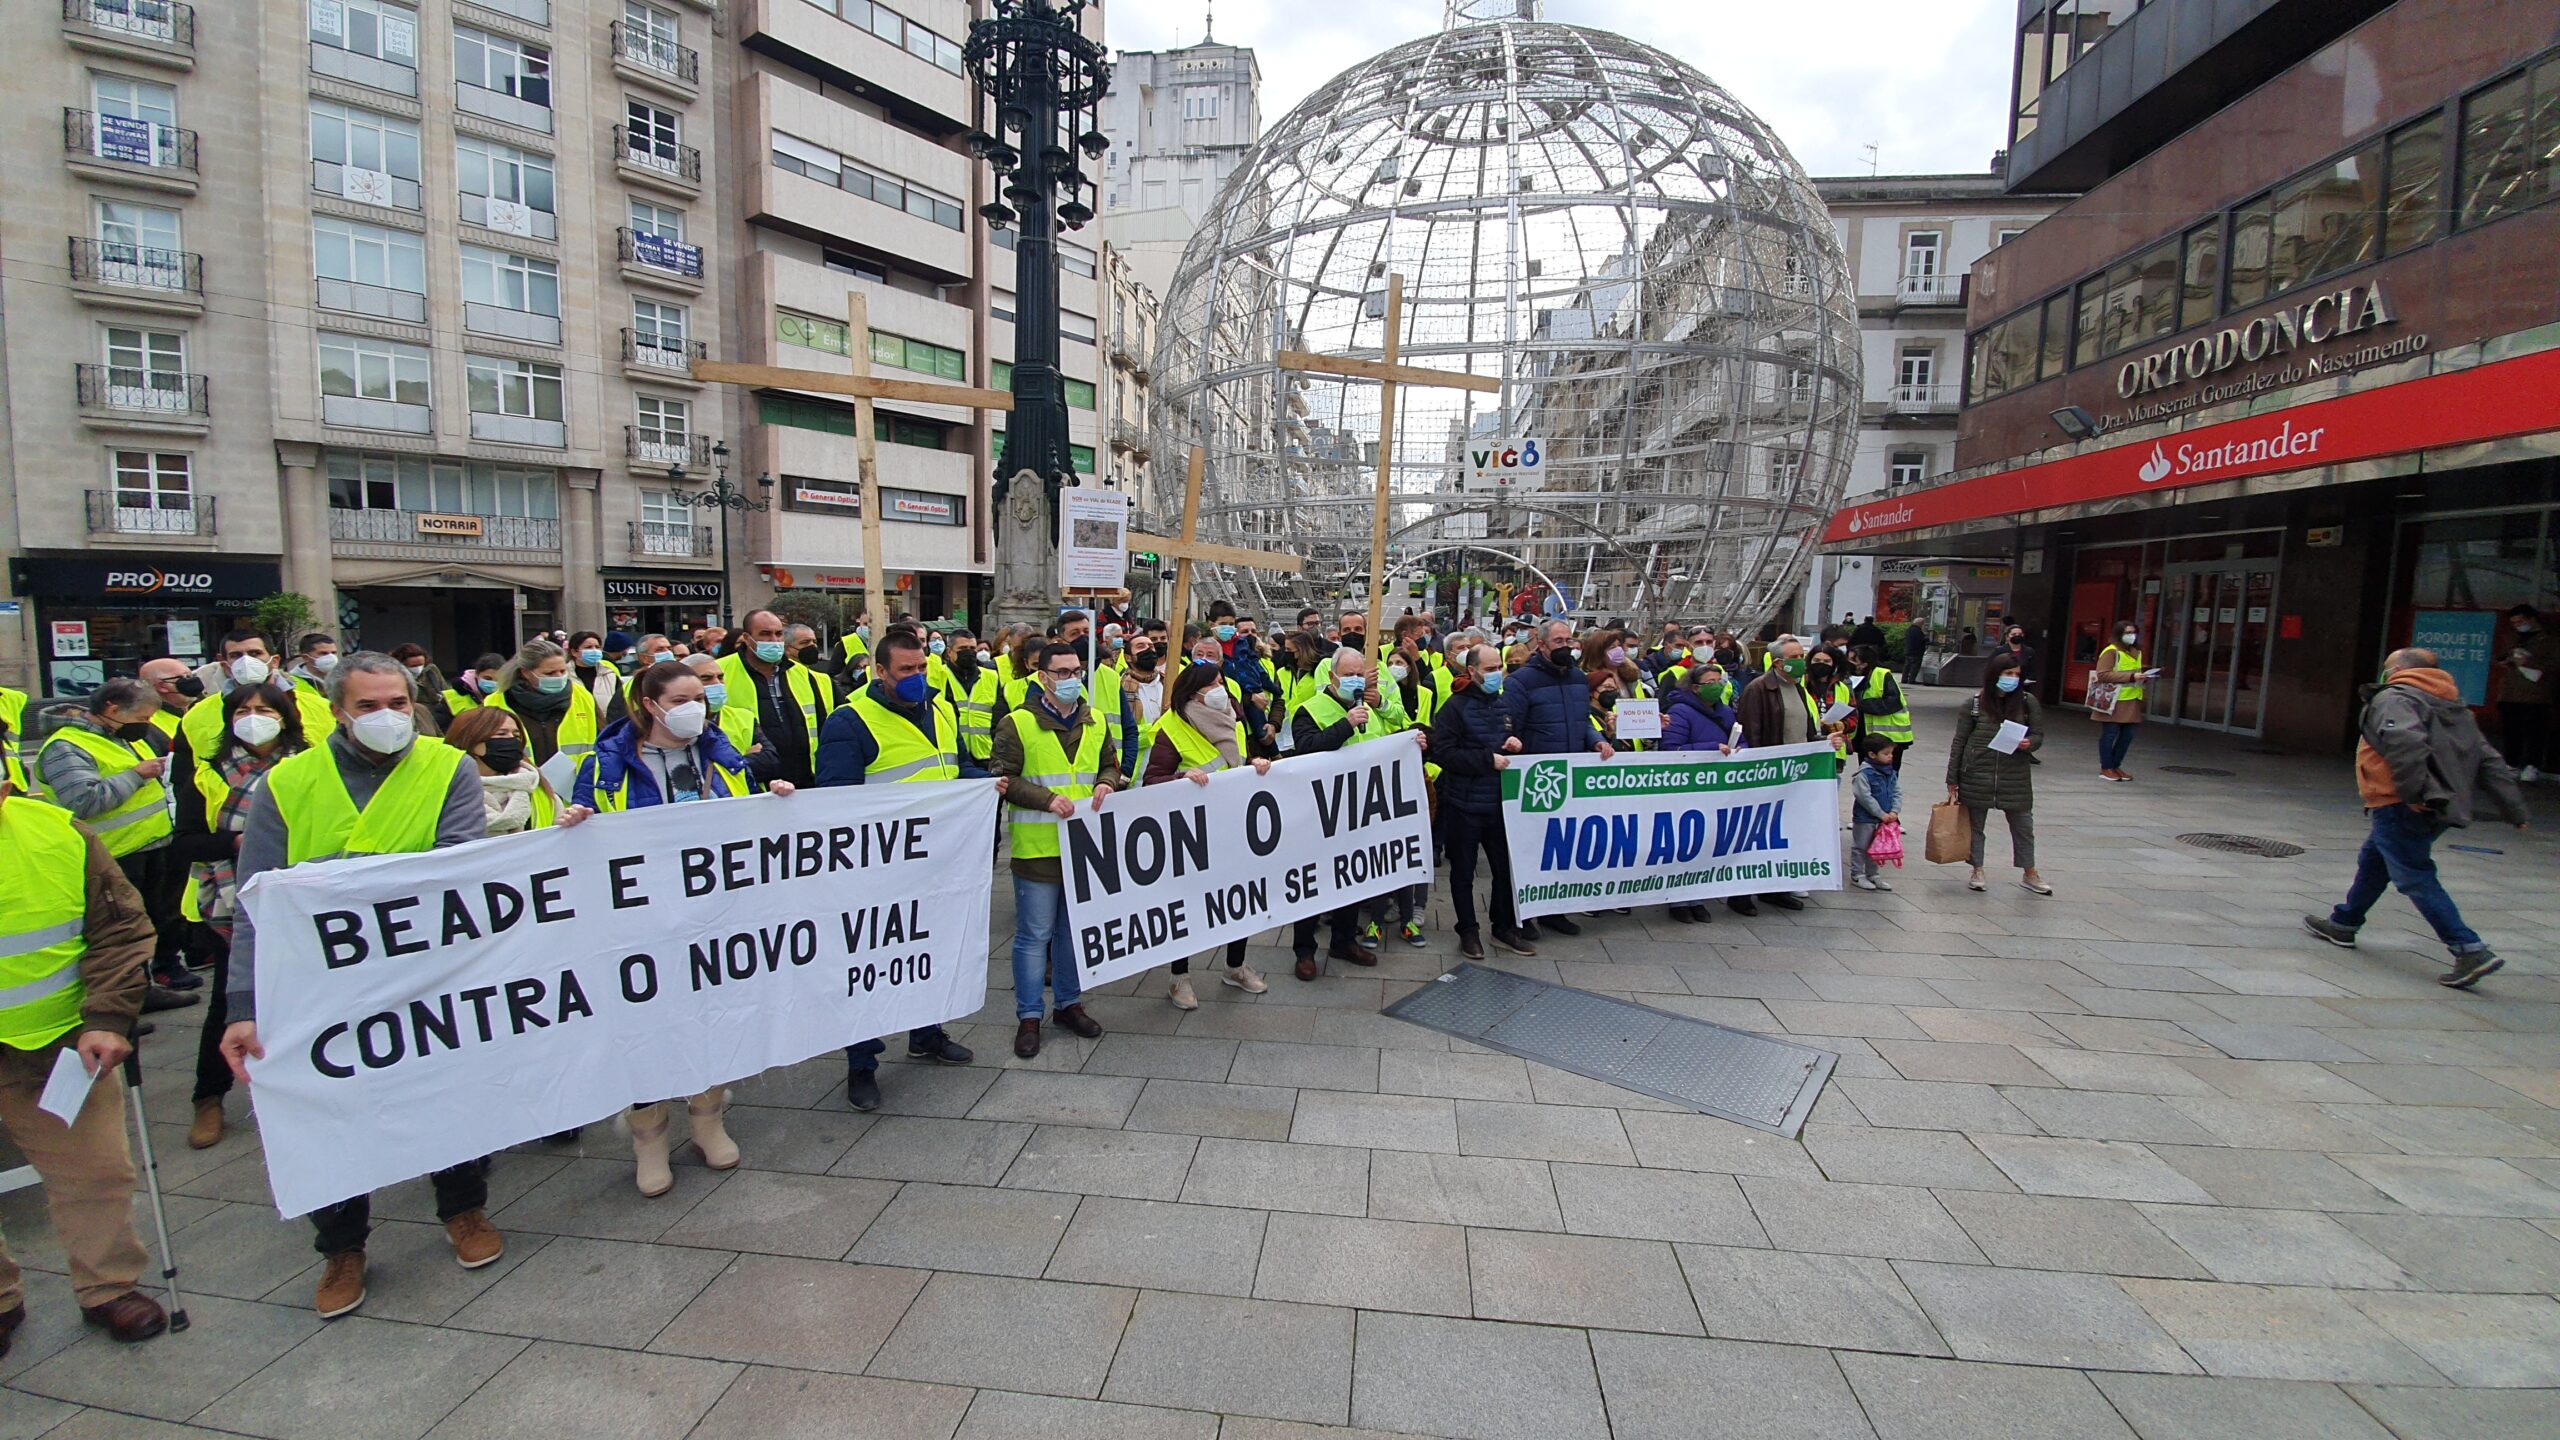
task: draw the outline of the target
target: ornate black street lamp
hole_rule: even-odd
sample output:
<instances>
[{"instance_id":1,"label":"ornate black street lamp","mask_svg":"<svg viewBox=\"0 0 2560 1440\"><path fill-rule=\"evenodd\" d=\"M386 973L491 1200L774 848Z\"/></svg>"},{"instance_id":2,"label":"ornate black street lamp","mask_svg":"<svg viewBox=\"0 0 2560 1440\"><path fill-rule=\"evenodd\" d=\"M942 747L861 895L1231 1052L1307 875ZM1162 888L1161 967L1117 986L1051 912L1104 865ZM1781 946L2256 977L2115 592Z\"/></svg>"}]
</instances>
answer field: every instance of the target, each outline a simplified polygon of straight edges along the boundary
<instances>
[{"instance_id":1,"label":"ornate black street lamp","mask_svg":"<svg viewBox=\"0 0 2560 1440\"><path fill-rule=\"evenodd\" d=\"M766 498L750 498L748 492L731 480L728 466L729 450L724 441L713 444L711 452L715 463L715 479L705 491L691 497L689 504L719 511L721 595L721 622L729 625L728 587L731 583L729 534L731 513L759 513L771 510L770 494L774 483L770 473L760 474L757 484ZM686 478L684 467L678 463L670 468L669 481L681 484Z\"/></svg>"},{"instance_id":2,"label":"ornate black street lamp","mask_svg":"<svg viewBox=\"0 0 2560 1440\"><path fill-rule=\"evenodd\" d=\"M1060 267L1056 241L1058 226L1076 230L1095 218L1096 182L1079 168L1078 155L1098 160L1110 143L1099 129L1099 106L1110 86L1106 47L1079 31L1087 0L994 0L995 15L973 23L962 54L977 94L970 150L991 165L1001 185L1001 198L979 208L993 228L1017 227L1015 351L1010 380L1015 402L996 470L1001 478L1028 469L1043 477L1050 502L1073 473L1064 383L1060 372Z\"/></svg>"}]
</instances>

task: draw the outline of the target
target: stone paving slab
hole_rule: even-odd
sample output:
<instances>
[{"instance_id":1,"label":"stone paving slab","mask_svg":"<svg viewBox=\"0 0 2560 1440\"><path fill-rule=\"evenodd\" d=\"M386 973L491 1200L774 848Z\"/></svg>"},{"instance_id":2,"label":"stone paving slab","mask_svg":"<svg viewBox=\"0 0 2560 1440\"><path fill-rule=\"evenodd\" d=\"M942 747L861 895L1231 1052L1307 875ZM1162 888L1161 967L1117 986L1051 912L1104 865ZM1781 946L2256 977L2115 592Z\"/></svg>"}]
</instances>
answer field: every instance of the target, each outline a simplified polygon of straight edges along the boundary
<instances>
[{"instance_id":1,"label":"stone paving slab","mask_svg":"<svg viewBox=\"0 0 2560 1440\"><path fill-rule=\"evenodd\" d=\"M1197 1011L1173 1010L1160 973L1091 996L1104 1039L1052 1035L1036 1062L1011 1058L1009 970L992 955L984 1008L954 1026L978 1064L913 1065L892 1045L877 1114L850 1112L834 1053L740 1082L729 1118L745 1163L723 1175L680 1148L673 1194L638 1196L626 1140L605 1124L498 1156L490 1187L507 1254L476 1273L455 1266L423 1181L378 1196L371 1295L357 1316L324 1326L307 1309L319 1268L306 1225L274 1218L249 1101L220 1145L193 1152L182 1138L198 1011L168 1012L144 1052L147 1099L195 1328L141 1347L116 1347L78 1323L38 1191L0 1197L32 1311L0 1369L0 1440L179 1440L193 1436L922 1437L926 1440L1380 1440L1380 1436L2139 1437L2143 1440L2542 1440L2560 1400L2560 969L2536 942L2560 928L2560 847L2544 824L2492 855L2440 855L2445 884L2510 964L2472 994L2435 986L2439 954L2406 904L2387 896L2356 952L2331 950L2289 927L2342 888L2362 827L2342 765L2249 754L2247 744L2147 726L2128 787L2094 780L2094 732L2067 714L2037 778L2051 901L1914 862L1891 893L1826 893L1805 911L1676 926L1656 911L1602 916L1504 967L1766 1033L1810 1035L1841 1058L1800 1142L1771 1136L1380 1017L1376 1007L1456 962L1445 895L1432 897L1423 949L1394 946L1378 971L1296 983L1273 936L1252 947L1274 990L1255 998L1205 979ZM2213 855L2174 843L2205 812L2311 848L2286 862ZM1934 765L1951 697L1916 691L1923 760ZM2160 774L2173 759L2234 770L2226 780ZM998 884L990 951L1006 943L1011 899Z\"/></svg>"}]
</instances>

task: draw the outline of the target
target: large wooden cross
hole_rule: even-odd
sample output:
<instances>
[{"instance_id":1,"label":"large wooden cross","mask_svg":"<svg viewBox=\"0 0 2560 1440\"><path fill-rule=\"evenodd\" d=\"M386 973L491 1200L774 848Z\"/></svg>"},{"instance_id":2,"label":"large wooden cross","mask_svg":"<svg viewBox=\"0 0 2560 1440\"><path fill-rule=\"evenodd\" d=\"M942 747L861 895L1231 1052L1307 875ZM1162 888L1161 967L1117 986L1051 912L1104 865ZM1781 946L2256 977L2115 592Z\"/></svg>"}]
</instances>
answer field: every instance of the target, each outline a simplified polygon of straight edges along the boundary
<instances>
[{"instance_id":1,"label":"large wooden cross","mask_svg":"<svg viewBox=\"0 0 2560 1440\"><path fill-rule=\"evenodd\" d=\"M1205 451L1196 444L1189 451L1181 535L1175 537L1130 533L1128 541L1180 562L1169 617L1179 644L1179 627L1187 623L1190 594L1197 563L1218 563L1295 575L1304 568L1299 556L1247 548L1202 543L1196 538L1205 466Z\"/></svg>"},{"instance_id":2,"label":"large wooden cross","mask_svg":"<svg viewBox=\"0 0 2560 1440\"><path fill-rule=\"evenodd\" d=\"M887 600L882 528L883 510L877 471L874 402L875 398L950 405L982 411L1012 411L1015 398L1007 391L873 376L866 296L858 289L847 293L848 352L852 374L696 359L690 370L696 380L752 387L776 387L847 396L853 398L865 577L865 605L875 627L885 625L892 607Z\"/></svg>"},{"instance_id":3,"label":"large wooden cross","mask_svg":"<svg viewBox=\"0 0 2560 1440\"><path fill-rule=\"evenodd\" d=\"M1494 377L1413 367L1399 363L1403 276L1390 273L1386 293L1382 358L1377 361L1284 349L1275 357L1281 369L1379 381L1380 387L1375 500L1372 533L1372 572L1366 634L1372 645L1383 644L1383 622L1395 422L1400 386L1407 385L1498 393L1502 382Z\"/></svg>"}]
</instances>

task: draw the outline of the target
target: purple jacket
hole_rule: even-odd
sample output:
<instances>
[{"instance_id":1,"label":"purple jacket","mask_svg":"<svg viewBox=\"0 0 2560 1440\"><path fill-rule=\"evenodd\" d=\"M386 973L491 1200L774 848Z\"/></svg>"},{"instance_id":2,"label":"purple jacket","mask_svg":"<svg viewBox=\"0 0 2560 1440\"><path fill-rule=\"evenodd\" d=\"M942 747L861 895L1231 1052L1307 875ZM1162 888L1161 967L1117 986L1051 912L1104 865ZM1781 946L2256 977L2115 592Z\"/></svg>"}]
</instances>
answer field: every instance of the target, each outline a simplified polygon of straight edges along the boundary
<instances>
[{"instance_id":1,"label":"purple jacket","mask_svg":"<svg viewBox=\"0 0 2560 1440\"><path fill-rule=\"evenodd\" d=\"M1735 713L1731 706L1706 702L1689 689L1676 688L1667 691L1661 748L1666 751L1714 751L1729 740L1736 725Z\"/></svg>"}]
</instances>

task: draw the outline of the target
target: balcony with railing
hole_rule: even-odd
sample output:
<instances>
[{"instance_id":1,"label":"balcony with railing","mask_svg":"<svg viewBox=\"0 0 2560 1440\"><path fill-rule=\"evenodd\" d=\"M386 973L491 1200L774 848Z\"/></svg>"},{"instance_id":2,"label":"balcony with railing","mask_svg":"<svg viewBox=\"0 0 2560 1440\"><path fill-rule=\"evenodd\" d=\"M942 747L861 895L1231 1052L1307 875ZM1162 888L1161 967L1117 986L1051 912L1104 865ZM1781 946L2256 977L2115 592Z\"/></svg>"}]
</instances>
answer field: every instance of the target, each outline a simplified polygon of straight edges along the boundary
<instances>
[{"instance_id":1,"label":"balcony with railing","mask_svg":"<svg viewBox=\"0 0 2560 1440\"><path fill-rule=\"evenodd\" d=\"M331 537L340 553L381 558L410 558L463 551L518 551L539 553L544 560L557 564L560 544L560 523L557 519L504 515L454 514L391 509L332 508L329 512Z\"/></svg>"},{"instance_id":2,"label":"balcony with railing","mask_svg":"<svg viewBox=\"0 0 2560 1440\"><path fill-rule=\"evenodd\" d=\"M1151 446L1145 426L1127 419L1115 418L1109 422L1109 443L1111 447L1141 458L1151 456Z\"/></svg>"},{"instance_id":3,"label":"balcony with railing","mask_svg":"<svg viewBox=\"0 0 2560 1440\"><path fill-rule=\"evenodd\" d=\"M159 538L215 535L215 497L161 494L118 490L92 490L85 492L88 533L94 536L131 536Z\"/></svg>"},{"instance_id":4,"label":"balcony with railing","mask_svg":"<svg viewBox=\"0 0 2560 1440\"><path fill-rule=\"evenodd\" d=\"M710 557L714 552L714 533L712 527L657 521L631 521L629 525L629 554L635 557L692 559Z\"/></svg>"},{"instance_id":5,"label":"balcony with railing","mask_svg":"<svg viewBox=\"0 0 2560 1440\"><path fill-rule=\"evenodd\" d=\"M1960 306L1964 304L1965 275L1940 272L1905 272L1899 277L1895 297L1897 304L1903 307Z\"/></svg>"},{"instance_id":6,"label":"balcony with railing","mask_svg":"<svg viewBox=\"0 0 2560 1440\"><path fill-rule=\"evenodd\" d=\"M691 292L702 289L703 253L701 247L625 227L618 230L620 263L625 279L669 284Z\"/></svg>"},{"instance_id":7,"label":"balcony with railing","mask_svg":"<svg viewBox=\"0 0 2560 1440\"><path fill-rule=\"evenodd\" d=\"M690 196L699 192L701 183L701 152L695 147L659 139L634 131L629 125L616 125L611 132L617 169L625 179Z\"/></svg>"},{"instance_id":8,"label":"balcony with railing","mask_svg":"<svg viewBox=\"0 0 2560 1440\"><path fill-rule=\"evenodd\" d=\"M191 129L128 117L108 115L68 106L62 111L66 162L76 173L192 194L198 188L198 135Z\"/></svg>"},{"instance_id":9,"label":"balcony with railing","mask_svg":"<svg viewBox=\"0 0 2560 1440\"><path fill-rule=\"evenodd\" d=\"M1891 387L1883 409L1889 416L1952 416L1960 407L1961 387L1954 382L1944 383L1899 383Z\"/></svg>"},{"instance_id":10,"label":"balcony with railing","mask_svg":"<svg viewBox=\"0 0 2560 1440\"><path fill-rule=\"evenodd\" d=\"M81 298L126 307L192 314L203 310L204 286L200 254L74 236L69 239L70 269L74 290Z\"/></svg>"},{"instance_id":11,"label":"balcony with railing","mask_svg":"<svg viewBox=\"0 0 2560 1440\"><path fill-rule=\"evenodd\" d=\"M75 49L181 70L194 68L195 8L175 0L62 0L62 35Z\"/></svg>"},{"instance_id":12,"label":"balcony with railing","mask_svg":"<svg viewBox=\"0 0 2560 1440\"><path fill-rule=\"evenodd\" d=\"M620 19L609 26L616 70L627 78L689 99L699 92L700 54L648 28Z\"/></svg>"},{"instance_id":13,"label":"balcony with railing","mask_svg":"<svg viewBox=\"0 0 2560 1440\"><path fill-rule=\"evenodd\" d=\"M642 464L691 467L707 470L711 463L711 437L701 434L690 434L637 425L626 425L626 458Z\"/></svg>"},{"instance_id":14,"label":"balcony with railing","mask_svg":"<svg viewBox=\"0 0 2560 1440\"><path fill-rule=\"evenodd\" d=\"M646 372L652 380L690 379L691 362L707 357L706 342L657 334L643 333L626 326L622 331L622 359L627 368Z\"/></svg>"},{"instance_id":15,"label":"balcony with railing","mask_svg":"<svg viewBox=\"0 0 2560 1440\"><path fill-rule=\"evenodd\" d=\"M107 428L170 430L200 433L209 428L209 378L201 374L106 364L74 364L78 408L84 422Z\"/></svg>"}]
</instances>

